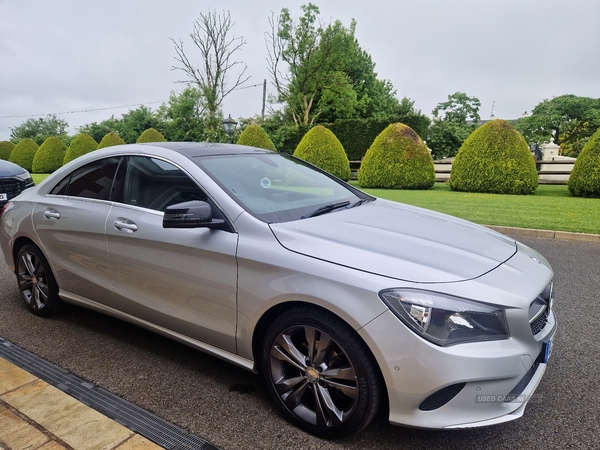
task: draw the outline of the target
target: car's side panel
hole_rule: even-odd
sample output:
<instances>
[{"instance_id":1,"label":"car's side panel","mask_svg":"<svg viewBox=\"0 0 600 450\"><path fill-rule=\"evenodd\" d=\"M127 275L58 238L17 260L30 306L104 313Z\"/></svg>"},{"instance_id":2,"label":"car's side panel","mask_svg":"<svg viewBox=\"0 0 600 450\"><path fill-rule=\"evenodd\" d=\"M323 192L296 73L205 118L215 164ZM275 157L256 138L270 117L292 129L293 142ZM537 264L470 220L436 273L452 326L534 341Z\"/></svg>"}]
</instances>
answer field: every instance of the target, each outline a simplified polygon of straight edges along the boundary
<instances>
[{"instance_id":1,"label":"car's side panel","mask_svg":"<svg viewBox=\"0 0 600 450\"><path fill-rule=\"evenodd\" d=\"M124 205L115 205L108 216L107 233L111 266L113 270L115 298L109 306L157 325L230 352L235 352L237 268L236 258L237 234L209 228L187 229L163 229L162 224L163 213ZM122 228L119 223L130 223L130 228Z\"/></svg>"},{"instance_id":2,"label":"car's side panel","mask_svg":"<svg viewBox=\"0 0 600 450\"><path fill-rule=\"evenodd\" d=\"M94 301L103 301L112 297L112 276L109 263L105 229L106 218L111 206L110 202L93 200L82 198L53 196L40 199L33 209L32 220L38 242L51 264L60 289L84 296Z\"/></svg>"}]
</instances>

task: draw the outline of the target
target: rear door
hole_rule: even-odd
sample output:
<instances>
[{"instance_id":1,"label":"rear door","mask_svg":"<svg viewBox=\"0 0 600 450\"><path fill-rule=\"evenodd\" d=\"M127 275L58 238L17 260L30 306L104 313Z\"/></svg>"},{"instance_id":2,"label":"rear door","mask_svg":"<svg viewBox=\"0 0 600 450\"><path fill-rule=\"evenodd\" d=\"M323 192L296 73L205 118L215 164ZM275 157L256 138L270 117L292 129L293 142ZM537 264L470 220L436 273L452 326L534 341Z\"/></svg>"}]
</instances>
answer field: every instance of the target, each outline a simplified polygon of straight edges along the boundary
<instances>
[{"instance_id":1,"label":"rear door","mask_svg":"<svg viewBox=\"0 0 600 450\"><path fill-rule=\"evenodd\" d=\"M77 169L58 183L43 200L35 206L33 213L33 224L50 262L61 290L95 301L103 303L112 297L112 276L108 256L108 249L105 233L106 220L112 204L109 200L116 173L121 161L121 157L113 157L99 160Z\"/></svg>"}]
</instances>

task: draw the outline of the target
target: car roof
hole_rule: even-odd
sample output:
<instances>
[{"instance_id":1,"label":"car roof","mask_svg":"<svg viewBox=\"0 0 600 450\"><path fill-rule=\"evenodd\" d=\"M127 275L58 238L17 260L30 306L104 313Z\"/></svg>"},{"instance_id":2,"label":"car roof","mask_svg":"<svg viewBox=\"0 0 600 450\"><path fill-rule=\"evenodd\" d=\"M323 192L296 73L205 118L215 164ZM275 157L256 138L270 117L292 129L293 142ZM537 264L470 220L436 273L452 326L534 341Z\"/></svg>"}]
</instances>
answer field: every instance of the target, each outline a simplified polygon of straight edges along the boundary
<instances>
[{"instance_id":1,"label":"car roof","mask_svg":"<svg viewBox=\"0 0 600 450\"><path fill-rule=\"evenodd\" d=\"M147 146L158 147L171 150L179 153L189 158L204 156L229 155L242 154L265 153L273 153L272 151L253 147L234 144L211 143L203 142L159 142L155 143L150 143L136 144Z\"/></svg>"}]
</instances>

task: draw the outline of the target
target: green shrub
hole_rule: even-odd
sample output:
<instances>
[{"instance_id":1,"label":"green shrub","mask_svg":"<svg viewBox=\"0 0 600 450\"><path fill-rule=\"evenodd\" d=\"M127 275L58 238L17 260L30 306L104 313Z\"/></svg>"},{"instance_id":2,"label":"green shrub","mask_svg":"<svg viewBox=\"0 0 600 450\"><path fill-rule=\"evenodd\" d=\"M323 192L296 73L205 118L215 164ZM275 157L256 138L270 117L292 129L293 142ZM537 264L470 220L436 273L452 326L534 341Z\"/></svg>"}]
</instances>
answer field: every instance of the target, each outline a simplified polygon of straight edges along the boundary
<instances>
[{"instance_id":1,"label":"green shrub","mask_svg":"<svg viewBox=\"0 0 600 450\"><path fill-rule=\"evenodd\" d=\"M577 158L567 184L570 191L574 196L583 197L600 197L600 128L588 141Z\"/></svg>"},{"instance_id":2,"label":"green shrub","mask_svg":"<svg viewBox=\"0 0 600 450\"><path fill-rule=\"evenodd\" d=\"M388 126L377 136L367 151L360 168L358 175L359 185L364 188L404 189L428 189L435 184L435 173L432 159L425 144L413 129L403 123L396 123Z\"/></svg>"},{"instance_id":3,"label":"green shrub","mask_svg":"<svg viewBox=\"0 0 600 450\"><path fill-rule=\"evenodd\" d=\"M342 145L335 135L328 129L320 125L310 129L304 136L296 148L293 155L314 165L345 181L350 179L350 170L349 161Z\"/></svg>"},{"instance_id":4,"label":"green shrub","mask_svg":"<svg viewBox=\"0 0 600 450\"><path fill-rule=\"evenodd\" d=\"M0 159L8 161L13 150L15 146L16 145L9 141L1 141L0 144Z\"/></svg>"},{"instance_id":5,"label":"green shrub","mask_svg":"<svg viewBox=\"0 0 600 450\"><path fill-rule=\"evenodd\" d=\"M534 194L538 184L538 176L535 164L526 142L520 133L506 121L500 119L496 119L486 123L474 131L465 141L459 150L453 163L449 183L451 189L459 191L506 194Z\"/></svg>"},{"instance_id":6,"label":"green shrub","mask_svg":"<svg viewBox=\"0 0 600 450\"><path fill-rule=\"evenodd\" d=\"M44 141L36 153L32 163L32 173L51 173L61 167L66 153L67 148L64 142L57 137L51 136Z\"/></svg>"},{"instance_id":7,"label":"green shrub","mask_svg":"<svg viewBox=\"0 0 600 450\"><path fill-rule=\"evenodd\" d=\"M160 132L153 128L148 128L142 132L138 139L137 139L136 143L143 143L162 142L166 142L165 137Z\"/></svg>"},{"instance_id":8,"label":"green shrub","mask_svg":"<svg viewBox=\"0 0 600 450\"><path fill-rule=\"evenodd\" d=\"M81 133L76 136L72 140L70 145L67 149L63 162L63 165L81 156L97 149L98 144L89 134Z\"/></svg>"},{"instance_id":9,"label":"green shrub","mask_svg":"<svg viewBox=\"0 0 600 450\"><path fill-rule=\"evenodd\" d=\"M32 169L32 163L34 159L36 153L39 148L38 144L31 139L27 138L28 139L24 139L17 144L11 153L9 161L14 163L29 171L33 170Z\"/></svg>"},{"instance_id":10,"label":"green shrub","mask_svg":"<svg viewBox=\"0 0 600 450\"><path fill-rule=\"evenodd\" d=\"M113 132L108 132L102 139L97 148L100 149L112 146L121 145L125 144L125 141L115 133Z\"/></svg>"},{"instance_id":11,"label":"green shrub","mask_svg":"<svg viewBox=\"0 0 600 450\"><path fill-rule=\"evenodd\" d=\"M275 146L270 138L267 134L259 125L255 124L251 124L245 128L237 141L237 145L244 145L276 151Z\"/></svg>"}]
</instances>

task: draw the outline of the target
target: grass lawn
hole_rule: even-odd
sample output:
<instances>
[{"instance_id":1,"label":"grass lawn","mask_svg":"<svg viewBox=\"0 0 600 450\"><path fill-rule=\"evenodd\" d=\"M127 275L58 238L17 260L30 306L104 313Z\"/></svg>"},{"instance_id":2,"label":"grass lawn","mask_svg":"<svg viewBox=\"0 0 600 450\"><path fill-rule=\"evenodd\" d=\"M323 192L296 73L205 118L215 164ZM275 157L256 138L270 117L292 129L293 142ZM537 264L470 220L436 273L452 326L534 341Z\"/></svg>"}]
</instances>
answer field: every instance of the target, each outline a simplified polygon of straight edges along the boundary
<instances>
[{"instance_id":1,"label":"grass lawn","mask_svg":"<svg viewBox=\"0 0 600 450\"><path fill-rule=\"evenodd\" d=\"M403 190L364 189L364 191L378 197L413 205L445 213L481 224L552 230L600 234L600 199L586 199L571 196L566 185L539 185L534 195L526 196L454 192L444 183L436 183L432 189L425 191ZM49 175L46 174L31 174L36 185ZM350 183L357 186L357 182Z\"/></svg>"},{"instance_id":2,"label":"grass lawn","mask_svg":"<svg viewBox=\"0 0 600 450\"><path fill-rule=\"evenodd\" d=\"M453 192L445 183L436 183L432 189L427 191L366 189L364 191L378 197L405 203L445 213L481 224L589 233L600 234L600 199L589 199L572 197L566 185L539 185L535 194L526 196Z\"/></svg>"}]
</instances>

